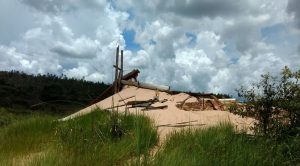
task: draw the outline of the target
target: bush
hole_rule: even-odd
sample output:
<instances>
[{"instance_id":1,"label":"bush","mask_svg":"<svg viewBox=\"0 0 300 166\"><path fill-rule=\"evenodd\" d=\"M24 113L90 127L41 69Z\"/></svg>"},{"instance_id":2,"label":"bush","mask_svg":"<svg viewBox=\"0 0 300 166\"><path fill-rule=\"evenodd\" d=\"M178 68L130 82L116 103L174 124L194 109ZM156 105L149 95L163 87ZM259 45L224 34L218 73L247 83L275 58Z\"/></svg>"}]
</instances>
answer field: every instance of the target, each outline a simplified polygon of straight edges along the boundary
<instances>
[{"instance_id":1,"label":"bush","mask_svg":"<svg viewBox=\"0 0 300 166\"><path fill-rule=\"evenodd\" d=\"M296 72L292 72L287 66L281 72L280 78L271 76L269 73L262 75L261 81L252 85L252 87L247 89L243 87L237 90L238 92L238 96L245 99L246 103L245 112L252 112L254 117L259 121L255 124L256 134L260 134L274 138L280 138L287 134L297 133L297 129L300 125L300 87L299 83L300 75L300 70ZM238 113L240 111L235 111Z\"/></svg>"}]
</instances>

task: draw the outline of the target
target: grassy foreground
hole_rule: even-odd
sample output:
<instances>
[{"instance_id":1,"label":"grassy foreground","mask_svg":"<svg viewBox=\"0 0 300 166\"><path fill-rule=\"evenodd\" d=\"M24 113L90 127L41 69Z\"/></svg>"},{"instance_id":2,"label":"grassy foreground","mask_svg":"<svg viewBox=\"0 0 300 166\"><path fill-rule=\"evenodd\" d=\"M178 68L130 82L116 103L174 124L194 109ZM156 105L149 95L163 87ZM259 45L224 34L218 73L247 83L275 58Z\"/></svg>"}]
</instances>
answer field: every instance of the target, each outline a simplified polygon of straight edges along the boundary
<instances>
[{"instance_id":1,"label":"grassy foreground","mask_svg":"<svg viewBox=\"0 0 300 166\"><path fill-rule=\"evenodd\" d=\"M154 144L155 146L157 139L157 133L150 120L143 116L128 115L124 116L114 117L117 121L112 120L111 114L103 111L94 111L93 113L65 122L57 122L53 116L34 116L15 122L4 127L0 128L0 165L89 165L122 165L126 162L133 158L140 158L139 155L145 155ZM115 134L113 128L117 131Z\"/></svg>"},{"instance_id":2,"label":"grassy foreground","mask_svg":"<svg viewBox=\"0 0 300 166\"><path fill-rule=\"evenodd\" d=\"M153 156L149 156L149 151L157 142L158 137L157 132L150 119L144 116L132 115L123 116L125 115L114 116L110 113L102 111L94 111L93 113L65 122L56 122L57 116L37 114L29 115L16 115L2 111L0 115L0 120L3 124L0 128L0 165L73 165L161 165L165 166L182 165L290 165L297 165L300 161L299 157L300 151L300 141L299 137L290 142L276 144L276 142L256 137L250 137L245 134L237 134L230 124L221 124L218 126L205 129L191 130L187 130L173 133L169 136L161 149Z\"/></svg>"},{"instance_id":3,"label":"grassy foreground","mask_svg":"<svg viewBox=\"0 0 300 166\"><path fill-rule=\"evenodd\" d=\"M247 165L251 166L262 165L295 165L297 164L294 158L293 159L289 158L289 150L281 145L274 144L274 142L263 139L252 138L244 133L238 134L233 129L232 125L224 123L218 126L205 129L191 130L187 130L173 133L168 138L163 148L153 157L152 161L146 161L154 165L159 165L166 166L164 165L180 166L185 165L189 166L198 165L222 165L235 166Z\"/></svg>"}]
</instances>

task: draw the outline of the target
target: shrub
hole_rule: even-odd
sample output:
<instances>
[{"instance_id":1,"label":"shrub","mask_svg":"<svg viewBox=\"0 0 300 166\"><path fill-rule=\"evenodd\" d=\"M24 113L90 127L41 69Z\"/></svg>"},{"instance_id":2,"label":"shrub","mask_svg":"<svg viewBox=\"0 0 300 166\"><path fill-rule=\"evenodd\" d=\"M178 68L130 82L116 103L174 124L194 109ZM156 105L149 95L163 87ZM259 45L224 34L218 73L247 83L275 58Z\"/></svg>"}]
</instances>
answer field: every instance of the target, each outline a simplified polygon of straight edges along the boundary
<instances>
[{"instance_id":1,"label":"shrub","mask_svg":"<svg viewBox=\"0 0 300 166\"><path fill-rule=\"evenodd\" d=\"M238 96L244 98L246 102L245 112L252 112L254 117L259 121L255 125L255 130L257 134L261 134L265 136L269 136L273 138L279 138L286 134L297 133L297 129L300 125L300 87L299 83L300 75L300 70L296 72L292 72L288 67L285 67L280 74L280 78L271 76L269 73L262 75L261 80L257 83L254 84L249 88L242 87L236 91L238 91ZM239 114L239 110L235 112Z\"/></svg>"}]
</instances>

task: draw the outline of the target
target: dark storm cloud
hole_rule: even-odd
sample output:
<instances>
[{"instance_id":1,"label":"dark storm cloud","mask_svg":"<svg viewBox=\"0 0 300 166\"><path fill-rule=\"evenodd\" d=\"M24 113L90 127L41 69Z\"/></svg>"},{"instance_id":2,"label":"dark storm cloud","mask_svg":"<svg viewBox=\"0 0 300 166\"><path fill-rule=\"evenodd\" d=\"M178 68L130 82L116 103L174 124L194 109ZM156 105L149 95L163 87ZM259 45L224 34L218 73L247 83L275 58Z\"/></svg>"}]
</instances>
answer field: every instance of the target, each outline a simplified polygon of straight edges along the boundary
<instances>
[{"instance_id":1,"label":"dark storm cloud","mask_svg":"<svg viewBox=\"0 0 300 166\"><path fill-rule=\"evenodd\" d=\"M80 38L78 39L77 39L73 42L70 44L59 42L52 48L50 50L55 53L63 57L80 58L92 58L96 57L97 49L97 45L100 44L87 38Z\"/></svg>"},{"instance_id":2,"label":"dark storm cloud","mask_svg":"<svg viewBox=\"0 0 300 166\"><path fill-rule=\"evenodd\" d=\"M287 11L292 14L294 15L295 23L296 21L296 25L300 30L300 1L298 0L289 0L288 2Z\"/></svg>"},{"instance_id":3,"label":"dark storm cloud","mask_svg":"<svg viewBox=\"0 0 300 166\"><path fill-rule=\"evenodd\" d=\"M226 0L204 0L200 1L196 0L184 1L178 1L174 0L172 1L162 1L158 4L157 8L162 11L173 12L176 14L188 17L197 18L203 17L207 17L214 18L219 16L221 16L219 17L236 15L237 13L246 12L247 10L247 6L248 6L246 1Z\"/></svg>"},{"instance_id":4,"label":"dark storm cloud","mask_svg":"<svg viewBox=\"0 0 300 166\"><path fill-rule=\"evenodd\" d=\"M249 20L246 20L238 22L233 26L225 27L222 33L222 39L227 42L233 44L236 50L240 52L242 52L246 51L254 46L256 40L259 39L259 29L255 27L257 26L255 22L247 21Z\"/></svg>"},{"instance_id":5,"label":"dark storm cloud","mask_svg":"<svg viewBox=\"0 0 300 166\"><path fill-rule=\"evenodd\" d=\"M97 9L97 7L101 6L101 2L94 0L86 0L82 1L78 0L21 0L23 3L36 9L37 10L42 12L55 14L61 12L66 12L76 10L79 8L83 8L84 7L92 9Z\"/></svg>"},{"instance_id":6,"label":"dark storm cloud","mask_svg":"<svg viewBox=\"0 0 300 166\"><path fill-rule=\"evenodd\" d=\"M9 44L11 41L19 39L23 33L24 33L29 29L34 27L35 25L35 19L31 12L25 8L24 9L23 4L15 0L10 0L6 1L2 0L4 1L0 1L0 44Z\"/></svg>"},{"instance_id":7,"label":"dark storm cloud","mask_svg":"<svg viewBox=\"0 0 300 166\"><path fill-rule=\"evenodd\" d=\"M289 0L288 3L287 9L288 13L293 14L296 27L300 30L300 1L298 0ZM300 53L300 45L299 44L297 51L299 55Z\"/></svg>"}]
</instances>

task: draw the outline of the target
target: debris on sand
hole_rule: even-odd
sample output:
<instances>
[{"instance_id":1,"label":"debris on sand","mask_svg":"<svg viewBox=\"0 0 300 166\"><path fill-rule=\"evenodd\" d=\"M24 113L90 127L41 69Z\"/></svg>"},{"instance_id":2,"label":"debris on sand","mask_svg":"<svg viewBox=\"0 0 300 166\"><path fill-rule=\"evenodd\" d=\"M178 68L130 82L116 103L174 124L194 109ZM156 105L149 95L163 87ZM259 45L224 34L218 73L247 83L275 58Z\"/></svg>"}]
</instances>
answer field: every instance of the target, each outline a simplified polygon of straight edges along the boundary
<instances>
[{"instance_id":1,"label":"debris on sand","mask_svg":"<svg viewBox=\"0 0 300 166\"><path fill-rule=\"evenodd\" d=\"M73 114L62 119L63 120L67 120L89 113L97 108L100 108L104 110L118 110L119 113L127 113L142 114L148 116L153 119L161 138L165 138L166 135L172 131L188 127L206 127L218 124L222 122L231 122L237 130L244 130L248 131L251 126L253 125L254 119L248 117L242 118L242 117L226 111L229 104L237 103L235 99L219 99L211 93L198 93L188 92L172 91L169 86L161 85L157 85L146 83L142 83L137 80L139 70L135 69L127 74L123 75L123 51L121 51L121 66L119 66L118 57L119 48L117 48L116 64L114 66L116 70L115 74L116 74L115 80L109 88L99 95L99 97L92 102L91 105ZM112 93L111 97L104 98L108 93Z\"/></svg>"}]
</instances>

